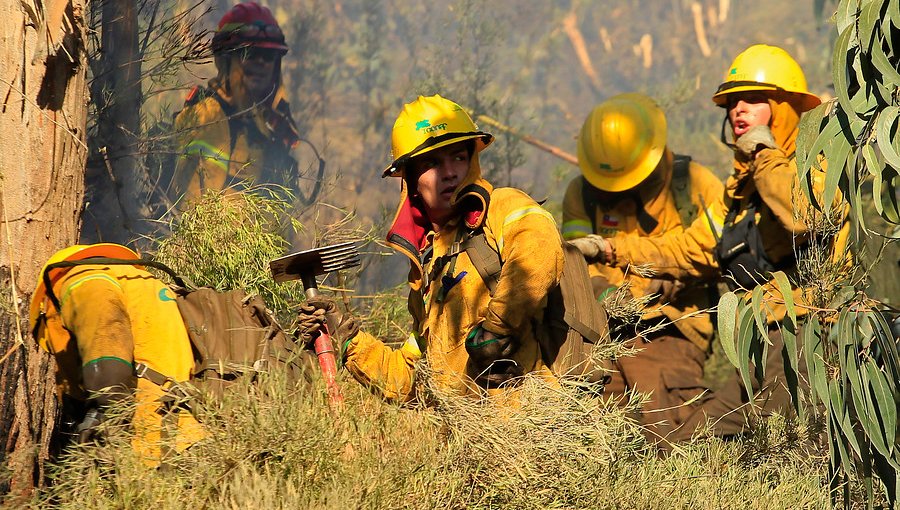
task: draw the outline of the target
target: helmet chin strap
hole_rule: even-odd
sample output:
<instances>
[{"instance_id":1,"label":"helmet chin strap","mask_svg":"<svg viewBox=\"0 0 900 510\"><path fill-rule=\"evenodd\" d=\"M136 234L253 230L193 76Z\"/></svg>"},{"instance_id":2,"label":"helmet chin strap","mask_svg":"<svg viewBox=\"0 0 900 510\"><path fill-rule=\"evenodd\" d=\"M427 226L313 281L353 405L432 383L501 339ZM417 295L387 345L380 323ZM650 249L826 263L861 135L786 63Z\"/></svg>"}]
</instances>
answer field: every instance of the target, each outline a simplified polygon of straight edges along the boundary
<instances>
[{"instance_id":1,"label":"helmet chin strap","mask_svg":"<svg viewBox=\"0 0 900 510\"><path fill-rule=\"evenodd\" d=\"M737 150L736 146L733 142L729 142L726 138L726 126L729 122L728 114L726 113L723 120L720 132L720 141L729 148L733 151Z\"/></svg>"}]
</instances>

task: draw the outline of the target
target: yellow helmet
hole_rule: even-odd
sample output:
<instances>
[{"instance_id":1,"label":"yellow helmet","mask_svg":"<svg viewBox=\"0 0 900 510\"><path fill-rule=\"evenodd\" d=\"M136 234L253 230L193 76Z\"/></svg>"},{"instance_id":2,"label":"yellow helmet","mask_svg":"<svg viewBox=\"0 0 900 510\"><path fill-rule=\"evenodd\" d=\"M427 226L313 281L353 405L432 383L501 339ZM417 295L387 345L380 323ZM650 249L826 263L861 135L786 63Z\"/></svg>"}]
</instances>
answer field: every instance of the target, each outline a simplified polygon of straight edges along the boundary
<instances>
[{"instance_id":1,"label":"yellow helmet","mask_svg":"<svg viewBox=\"0 0 900 510\"><path fill-rule=\"evenodd\" d=\"M35 339L42 348L50 353L60 350L68 341L68 334L59 323L47 326L47 313L51 312L52 304L48 295L44 275L50 265L63 261L80 260L96 257L102 257L124 259L140 259L140 255L125 246L111 243L100 243L91 245L75 245L61 250L52 255L44 265L38 276L38 280L30 303L29 326ZM55 285L66 273L71 268L56 268L49 271L50 286Z\"/></svg>"},{"instance_id":2,"label":"yellow helmet","mask_svg":"<svg viewBox=\"0 0 900 510\"><path fill-rule=\"evenodd\" d=\"M476 153L482 150L493 141L493 135L480 131L467 113L457 104L438 95L428 97L419 96L416 100L405 105L394 125L392 132L392 154L393 162L384 171L382 176L397 175L402 168L411 158L460 141L476 139Z\"/></svg>"},{"instance_id":3,"label":"yellow helmet","mask_svg":"<svg viewBox=\"0 0 900 510\"><path fill-rule=\"evenodd\" d=\"M579 167L590 184L599 189L611 192L619 192L632 188L640 183L652 173L664 154L667 136L667 124L665 115L652 99L636 92L616 95L594 108L582 126L577 148Z\"/></svg>"},{"instance_id":4,"label":"yellow helmet","mask_svg":"<svg viewBox=\"0 0 900 510\"><path fill-rule=\"evenodd\" d=\"M791 94L791 103L802 113L819 105L821 101L819 97L809 92L805 75L797 62L783 48L762 44L758 44L749 47L738 55L731 64L722 84L718 88L712 99L717 105L723 107L727 106L727 95L733 93L747 91L783 91Z\"/></svg>"}]
</instances>

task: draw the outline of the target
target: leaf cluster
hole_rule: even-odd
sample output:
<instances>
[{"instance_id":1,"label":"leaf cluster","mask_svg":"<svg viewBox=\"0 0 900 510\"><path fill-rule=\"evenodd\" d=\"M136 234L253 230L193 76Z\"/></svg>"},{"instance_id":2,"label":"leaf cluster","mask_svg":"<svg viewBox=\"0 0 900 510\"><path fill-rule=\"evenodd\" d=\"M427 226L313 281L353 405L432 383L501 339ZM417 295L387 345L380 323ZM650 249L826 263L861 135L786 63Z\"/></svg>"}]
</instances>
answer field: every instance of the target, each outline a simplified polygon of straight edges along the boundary
<instances>
[{"instance_id":1,"label":"leaf cluster","mask_svg":"<svg viewBox=\"0 0 900 510\"><path fill-rule=\"evenodd\" d=\"M863 184L871 181L874 205L878 214L892 224L900 224L900 209L897 192L900 182L900 146L897 133L900 110L898 94L900 77L900 4L886 0L843 0L834 16L838 32L832 56L832 73L836 98L819 106L806 114L802 120L797 141L797 161L803 187L808 196L812 197L812 168L822 168L827 161L824 191L821 204L830 204L839 188L849 201L860 223L864 225Z\"/></svg>"}]
</instances>

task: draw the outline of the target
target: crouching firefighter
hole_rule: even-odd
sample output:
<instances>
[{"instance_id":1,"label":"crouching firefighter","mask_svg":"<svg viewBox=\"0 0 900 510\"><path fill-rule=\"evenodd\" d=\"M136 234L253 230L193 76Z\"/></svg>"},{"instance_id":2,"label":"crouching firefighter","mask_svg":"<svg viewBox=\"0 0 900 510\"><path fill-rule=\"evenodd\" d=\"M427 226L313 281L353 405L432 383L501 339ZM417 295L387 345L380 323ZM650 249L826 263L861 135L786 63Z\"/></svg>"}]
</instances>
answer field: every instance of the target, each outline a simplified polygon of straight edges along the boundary
<instances>
[{"instance_id":1,"label":"crouching firefighter","mask_svg":"<svg viewBox=\"0 0 900 510\"><path fill-rule=\"evenodd\" d=\"M135 252L121 245L107 244L69 246L51 256L42 270L30 305L30 326L37 344L54 356L57 365L56 382L63 406L79 423L74 431L77 442L87 442L97 438L110 406L124 399L134 399L134 413L130 421L134 432L132 446L146 464L156 467L164 457L162 445L180 451L204 437L205 432L189 411L179 405L178 383L189 380L194 361L188 335L171 289L140 266L92 264L63 267L53 265L66 261L82 261L96 257L131 260L140 258Z\"/></svg>"},{"instance_id":2,"label":"crouching firefighter","mask_svg":"<svg viewBox=\"0 0 900 510\"><path fill-rule=\"evenodd\" d=\"M564 251L553 217L524 192L513 188L495 188L480 175L479 154L494 141L492 135L478 130L465 110L439 95L419 98L405 105L394 125L392 135L392 161L382 176L400 178L400 203L386 242L410 259L408 307L413 319L413 330L406 344L394 350L375 337L359 330L352 318L332 316L328 321L344 365L356 379L388 399L403 402L415 397L416 364L424 357L431 372L433 388L451 395L483 396L501 391L526 373L534 373L554 384L558 379L541 347L537 324L544 312L552 289L557 288L563 271ZM309 302L298 314L304 335L311 338L334 308L333 301Z\"/></svg>"},{"instance_id":3,"label":"crouching firefighter","mask_svg":"<svg viewBox=\"0 0 900 510\"><path fill-rule=\"evenodd\" d=\"M627 288L631 297L650 299L635 331L627 331L627 337L638 334L631 342L639 353L615 360L611 381L604 393L623 399L631 389L651 394L641 417L649 440L668 446L664 439L686 419L709 392L704 381L704 364L709 356L714 326L706 310L715 305L715 283L705 280L676 279L666 276L643 278L626 269L595 262L600 258L594 238L627 235L653 238L672 232L682 232L695 218L704 216L706 205L720 197L724 189L720 180L688 156L674 154L667 146L667 122L665 114L650 97L636 93L616 95L594 108L583 124L578 142L578 161L582 174L570 182L563 203L563 236L591 259L590 271L595 292L599 299L620 287ZM715 270L709 270L710 280L715 276Z\"/></svg>"}]
</instances>

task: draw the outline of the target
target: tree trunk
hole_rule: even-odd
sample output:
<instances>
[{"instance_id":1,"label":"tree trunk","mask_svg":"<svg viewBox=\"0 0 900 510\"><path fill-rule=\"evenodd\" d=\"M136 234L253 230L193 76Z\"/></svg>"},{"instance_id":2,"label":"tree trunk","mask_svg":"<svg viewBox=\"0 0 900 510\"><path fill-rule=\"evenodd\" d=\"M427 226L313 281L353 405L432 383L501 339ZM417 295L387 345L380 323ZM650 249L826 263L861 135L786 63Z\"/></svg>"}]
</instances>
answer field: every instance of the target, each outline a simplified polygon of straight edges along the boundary
<instances>
[{"instance_id":1,"label":"tree trunk","mask_svg":"<svg viewBox=\"0 0 900 510\"><path fill-rule=\"evenodd\" d=\"M87 182L88 203L85 212L83 242L111 242L127 244L148 231L150 212L150 189L149 179L140 157L141 131L140 111L142 100L141 77L141 56L138 43L139 34L137 4L134 0L100 0L91 7L100 11L101 27L101 39L99 57L93 67L94 75L91 85L91 99L97 110L97 132L91 143Z\"/></svg>"},{"instance_id":2,"label":"tree trunk","mask_svg":"<svg viewBox=\"0 0 900 510\"><path fill-rule=\"evenodd\" d=\"M85 0L22 0L0 4L0 78L0 233L0 414L1 463L11 469L11 479L0 482L0 491L25 496L45 479L43 461L48 458L57 410L55 398L54 369L50 356L38 349L27 328L30 297L43 262L55 251L73 243L78 239L83 193L84 164L86 159L85 128L87 111L85 34L84 27Z\"/></svg>"}]
</instances>

